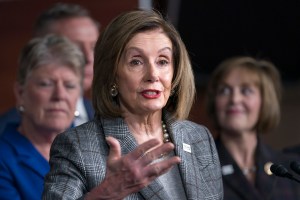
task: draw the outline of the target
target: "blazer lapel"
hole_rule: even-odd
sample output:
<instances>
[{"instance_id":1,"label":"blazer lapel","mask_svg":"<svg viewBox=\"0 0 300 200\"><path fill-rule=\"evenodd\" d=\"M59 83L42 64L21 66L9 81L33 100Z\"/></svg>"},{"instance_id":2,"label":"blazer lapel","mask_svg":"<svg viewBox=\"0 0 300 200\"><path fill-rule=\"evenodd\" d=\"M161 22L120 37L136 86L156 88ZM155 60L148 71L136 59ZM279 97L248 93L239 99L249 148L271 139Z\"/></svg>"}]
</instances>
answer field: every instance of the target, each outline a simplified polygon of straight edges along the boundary
<instances>
[{"instance_id":1,"label":"blazer lapel","mask_svg":"<svg viewBox=\"0 0 300 200\"><path fill-rule=\"evenodd\" d=\"M182 181L186 195L187 199L202 199L206 198L203 196L198 196L202 194L201 193L198 188L201 184L199 180L201 178L201 174L199 174L199 169L195 169L193 163L197 162L195 157L192 151L192 145L191 141L188 137L188 133L183 133L180 129L176 127L176 122L168 125L172 128L169 131L173 142L175 146L175 154L179 156L181 158L181 162L179 165L179 169L182 179ZM176 129L178 130L174 131L172 131Z\"/></svg>"},{"instance_id":2,"label":"blazer lapel","mask_svg":"<svg viewBox=\"0 0 300 200\"><path fill-rule=\"evenodd\" d=\"M121 147L122 155L125 155L129 153L135 149L138 145L135 139L129 130L128 126L127 125L122 118L117 118L119 119L115 120L104 119L102 120L104 132L106 136L111 136L115 138L119 141ZM158 180L154 180L154 181L150 183L147 187L143 188L139 193L146 199L150 199L156 196L155 200L156 199L170 199L167 194L163 187Z\"/></svg>"},{"instance_id":3,"label":"blazer lapel","mask_svg":"<svg viewBox=\"0 0 300 200\"><path fill-rule=\"evenodd\" d=\"M102 124L104 131L105 136L111 136L115 138L119 141L121 147L122 155L125 155L132 151L137 147L137 143L135 139L132 134L131 134L127 125L122 118L117 118L117 119L110 120L112 119L104 119L102 120Z\"/></svg>"},{"instance_id":4,"label":"blazer lapel","mask_svg":"<svg viewBox=\"0 0 300 200\"><path fill-rule=\"evenodd\" d=\"M179 169L182 179L182 181L185 191L187 197L192 199L192 196L190 196L194 193L191 191L195 188L190 185L192 187L185 187L189 184L187 183L191 183L194 181L190 178L193 177L197 177L196 174L195 170L189 168L188 163L189 165L189 161L186 160L192 160L192 154L188 153L183 151L183 145L184 141L183 141L182 137L177 137L180 135L176 134L178 135L173 135L174 139L173 139L175 146L175 154L181 158L181 162L179 165ZM187 144L189 143L184 143Z\"/></svg>"}]
</instances>

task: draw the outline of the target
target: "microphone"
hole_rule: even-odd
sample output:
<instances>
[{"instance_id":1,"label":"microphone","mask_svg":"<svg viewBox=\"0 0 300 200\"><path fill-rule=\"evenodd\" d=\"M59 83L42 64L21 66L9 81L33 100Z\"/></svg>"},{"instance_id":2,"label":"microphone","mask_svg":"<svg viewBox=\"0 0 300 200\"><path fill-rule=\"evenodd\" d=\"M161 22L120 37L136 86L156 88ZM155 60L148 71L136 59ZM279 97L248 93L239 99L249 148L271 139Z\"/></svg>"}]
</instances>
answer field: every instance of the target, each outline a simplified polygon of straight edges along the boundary
<instances>
[{"instance_id":1,"label":"microphone","mask_svg":"<svg viewBox=\"0 0 300 200\"><path fill-rule=\"evenodd\" d=\"M294 161L293 160L290 164L290 168L295 172L300 175L300 162Z\"/></svg>"},{"instance_id":2,"label":"microphone","mask_svg":"<svg viewBox=\"0 0 300 200\"><path fill-rule=\"evenodd\" d=\"M286 177L299 183L300 183L300 180L299 180L296 178L290 173L289 172L283 165L277 164L272 164L270 168L271 172L277 176L282 177Z\"/></svg>"}]
</instances>

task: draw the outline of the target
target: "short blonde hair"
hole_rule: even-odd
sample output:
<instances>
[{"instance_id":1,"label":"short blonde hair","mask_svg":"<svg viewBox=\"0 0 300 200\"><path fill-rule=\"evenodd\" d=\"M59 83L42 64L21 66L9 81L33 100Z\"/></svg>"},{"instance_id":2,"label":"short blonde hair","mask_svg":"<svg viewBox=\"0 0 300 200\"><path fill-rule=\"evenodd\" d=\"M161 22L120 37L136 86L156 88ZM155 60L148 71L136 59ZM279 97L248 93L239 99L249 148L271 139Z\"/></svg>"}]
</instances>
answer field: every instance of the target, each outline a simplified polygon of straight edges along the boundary
<instances>
[{"instance_id":1,"label":"short blonde hair","mask_svg":"<svg viewBox=\"0 0 300 200\"><path fill-rule=\"evenodd\" d=\"M65 37L52 34L50 34L43 37L37 37L30 40L24 47L21 52L19 59L19 68L17 76L17 81L20 85L24 85L29 74L34 70L45 65L53 63L57 63L64 64L77 74L80 78L82 85L83 75L83 69L85 65L85 59L83 54L79 47L75 44Z\"/></svg>"},{"instance_id":2,"label":"short blonde hair","mask_svg":"<svg viewBox=\"0 0 300 200\"><path fill-rule=\"evenodd\" d=\"M256 83L260 91L262 103L259 118L255 128L260 133L266 133L275 128L278 124L280 120L280 112L281 90L281 80L280 75L278 71L274 65L270 62L265 60L261 60L246 56L242 56L240 57L235 57L227 59L220 64L215 70L209 82L208 87L206 102L206 107L208 115L211 117L217 129L220 129L219 124L217 118L217 111L215 107L215 101L217 93L217 89L219 85L227 76L232 71L236 69L242 69L254 75L258 79Z\"/></svg>"},{"instance_id":3,"label":"short blonde hair","mask_svg":"<svg viewBox=\"0 0 300 200\"><path fill-rule=\"evenodd\" d=\"M122 112L118 104L117 98L113 98L110 94L111 87L115 81L117 71L117 67L119 63L126 44L138 33L160 28L171 41L173 48L174 70L174 76L172 82L172 90L175 92L170 97L165 107L172 115L174 117L178 119L185 119L188 117L195 95L195 87L194 78L190 61L186 48L175 28L169 23L158 13L154 11L136 10L133 11L125 12L117 17L109 24L101 35L97 42L95 49L94 76L92 88L93 103L95 110L96 117L103 117L112 118L121 116Z\"/></svg>"}]
</instances>

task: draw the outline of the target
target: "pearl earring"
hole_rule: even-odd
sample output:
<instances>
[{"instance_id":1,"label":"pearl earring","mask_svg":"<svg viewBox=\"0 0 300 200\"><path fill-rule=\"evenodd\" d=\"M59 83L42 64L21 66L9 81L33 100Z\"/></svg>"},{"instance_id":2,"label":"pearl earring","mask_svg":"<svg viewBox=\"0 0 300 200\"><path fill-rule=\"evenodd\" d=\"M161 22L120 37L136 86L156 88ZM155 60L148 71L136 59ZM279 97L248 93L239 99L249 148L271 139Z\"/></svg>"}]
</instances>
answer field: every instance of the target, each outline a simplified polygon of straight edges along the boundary
<instances>
[{"instance_id":1,"label":"pearl earring","mask_svg":"<svg viewBox=\"0 0 300 200\"><path fill-rule=\"evenodd\" d=\"M24 106L20 105L21 106L17 106L19 107L17 108L20 113L23 113L25 109L24 110Z\"/></svg>"}]
</instances>

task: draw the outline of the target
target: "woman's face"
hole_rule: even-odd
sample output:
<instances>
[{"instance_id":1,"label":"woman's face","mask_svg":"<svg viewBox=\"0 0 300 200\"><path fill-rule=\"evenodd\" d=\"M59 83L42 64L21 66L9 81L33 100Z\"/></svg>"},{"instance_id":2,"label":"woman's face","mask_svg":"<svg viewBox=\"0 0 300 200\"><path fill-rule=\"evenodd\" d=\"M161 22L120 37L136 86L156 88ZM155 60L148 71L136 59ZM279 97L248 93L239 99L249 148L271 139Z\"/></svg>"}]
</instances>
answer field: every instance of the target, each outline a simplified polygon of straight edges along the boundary
<instances>
[{"instance_id":1,"label":"woman's face","mask_svg":"<svg viewBox=\"0 0 300 200\"><path fill-rule=\"evenodd\" d=\"M217 90L216 99L216 105L217 118L221 129L227 132L239 132L252 131L257 123L259 116L261 105L261 96L260 91L257 85L255 80L258 80L258 78L252 74L247 74L247 71L243 71L240 69L233 69L225 78L220 84Z\"/></svg>"},{"instance_id":2,"label":"woman's face","mask_svg":"<svg viewBox=\"0 0 300 200\"><path fill-rule=\"evenodd\" d=\"M22 117L22 123L41 129L46 129L56 131L60 131L64 130L70 126L74 117L74 112L76 108L76 103L81 93L80 76L66 66L59 64L50 64L41 66L33 71L27 78L24 86L17 86L16 92L18 100L18 104L24 106L24 111Z\"/></svg>"},{"instance_id":3,"label":"woman's face","mask_svg":"<svg viewBox=\"0 0 300 200\"><path fill-rule=\"evenodd\" d=\"M119 95L119 100L122 110L128 113L142 115L160 111L166 104L170 95L172 79L174 70L173 64L172 45L170 39L159 29L138 33L129 41L124 50L120 63L118 67L116 83L118 87Z\"/></svg>"}]
</instances>

